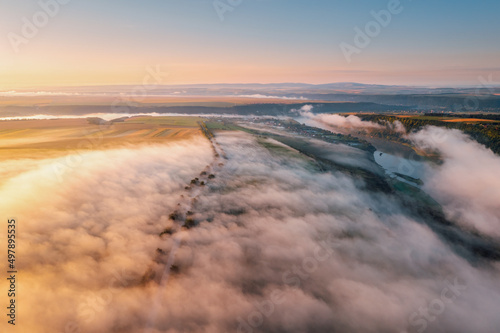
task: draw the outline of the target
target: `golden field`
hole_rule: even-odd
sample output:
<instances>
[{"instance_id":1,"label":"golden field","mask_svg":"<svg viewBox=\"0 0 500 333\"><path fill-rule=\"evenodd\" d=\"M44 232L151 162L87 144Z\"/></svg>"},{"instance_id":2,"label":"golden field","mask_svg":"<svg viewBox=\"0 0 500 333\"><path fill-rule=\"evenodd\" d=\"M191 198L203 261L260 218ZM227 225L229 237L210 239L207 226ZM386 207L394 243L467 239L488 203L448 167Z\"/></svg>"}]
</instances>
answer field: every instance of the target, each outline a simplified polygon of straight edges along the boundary
<instances>
[{"instance_id":1,"label":"golden field","mask_svg":"<svg viewBox=\"0 0 500 333\"><path fill-rule=\"evenodd\" d=\"M16 120L0 121L0 184L13 177L37 167L43 162L58 158L69 159L62 164L71 164L73 160L78 160L79 155L87 152L113 149L141 147L147 145L155 145L189 139L204 136L198 124L204 118L194 117L170 117L136 117L130 118L123 122L92 123L85 118L44 120Z\"/></svg>"},{"instance_id":2,"label":"golden field","mask_svg":"<svg viewBox=\"0 0 500 333\"><path fill-rule=\"evenodd\" d=\"M141 144L161 143L174 140L188 139L202 134L197 123L203 118L193 117L134 117L122 122L100 124L92 124L86 119L23 120L0 121L0 161L12 159L33 159L55 157L72 153L76 151L109 149Z\"/></svg>"},{"instance_id":3,"label":"golden field","mask_svg":"<svg viewBox=\"0 0 500 333\"><path fill-rule=\"evenodd\" d=\"M452 123L459 122L464 122L468 123L479 122L484 122L495 123L499 121L486 119L468 118L460 118L458 119L448 119L446 120L442 119L442 121L447 122L454 122Z\"/></svg>"}]
</instances>

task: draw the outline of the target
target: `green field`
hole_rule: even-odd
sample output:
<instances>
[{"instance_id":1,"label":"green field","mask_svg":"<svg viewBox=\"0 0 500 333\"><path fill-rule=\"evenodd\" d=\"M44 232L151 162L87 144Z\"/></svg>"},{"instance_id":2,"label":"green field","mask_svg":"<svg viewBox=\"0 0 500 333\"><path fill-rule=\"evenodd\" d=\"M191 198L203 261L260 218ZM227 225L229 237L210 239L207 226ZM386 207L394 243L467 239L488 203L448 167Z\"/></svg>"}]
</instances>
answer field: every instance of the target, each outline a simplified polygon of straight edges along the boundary
<instances>
[{"instance_id":1,"label":"green field","mask_svg":"<svg viewBox=\"0 0 500 333\"><path fill-rule=\"evenodd\" d=\"M156 117L146 116L142 117L140 116L138 117L134 117L127 120L126 119L126 123L137 124L152 124L164 126L173 126L182 127L195 128L199 127L198 122L207 120L201 117L177 116L166 116Z\"/></svg>"},{"instance_id":2,"label":"green field","mask_svg":"<svg viewBox=\"0 0 500 333\"><path fill-rule=\"evenodd\" d=\"M257 132L240 126L239 126L230 121L224 121L226 120L222 121L208 121L205 123L208 129L211 130L217 130L238 131L243 131L249 133L254 134Z\"/></svg>"}]
</instances>

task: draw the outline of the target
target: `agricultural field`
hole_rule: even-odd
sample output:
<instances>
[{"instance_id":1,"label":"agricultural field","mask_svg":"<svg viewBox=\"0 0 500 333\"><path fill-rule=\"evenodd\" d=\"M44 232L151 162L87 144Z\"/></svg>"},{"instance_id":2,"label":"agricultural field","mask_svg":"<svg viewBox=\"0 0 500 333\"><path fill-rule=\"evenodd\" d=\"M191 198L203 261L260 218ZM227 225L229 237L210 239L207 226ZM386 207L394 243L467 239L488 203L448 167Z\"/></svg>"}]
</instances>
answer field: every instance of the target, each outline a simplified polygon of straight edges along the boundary
<instances>
[{"instance_id":1,"label":"agricultural field","mask_svg":"<svg viewBox=\"0 0 500 333\"><path fill-rule=\"evenodd\" d=\"M206 122L206 125L209 130L213 130L218 131L216 130L233 131L241 131L253 133L254 132L246 128L239 126L233 122L232 121L224 120L219 120L217 121L210 121Z\"/></svg>"},{"instance_id":2,"label":"agricultural field","mask_svg":"<svg viewBox=\"0 0 500 333\"><path fill-rule=\"evenodd\" d=\"M500 121L491 119L485 119L469 117L464 117L462 118L458 117L456 118L433 116L407 115L396 115L397 119L398 118L429 121L437 121L453 123L500 123Z\"/></svg>"},{"instance_id":3,"label":"agricultural field","mask_svg":"<svg viewBox=\"0 0 500 333\"><path fill-rule=\"evenodd\" d=\"M165 143L201 137L201 132L198 122L201 118L191 117L141 117L128 119L122 122L100 122L93 118L38 120L18 120L0 121L0 185L6 180L33 168L42 160L80 154L85 152Z\"/></svg>"},{"instance_id":4,"label":"agricultural field","mask_svg":"<svg viewBox=\"0 0 500 333\"><path fill-rule=\"evenodd\" d=\"M207 120L206 118L198 117L176 116L153 117L147 116L136 116L138 117L133 117L125 121L128 124L152 124L160 126L172 127L176 127L195 128L199 127L198 122Z\"/></svg>"},{"instance_id":5,"label":"agricultural field","mask_svg":"<svg viewBox=\"0 0 500 333\"><path fill-rule=\"evenodd\" d=\"M123 122L105 122L101 124L90 122L86 119L23 120L7 121L0 121L0 161L11 159L34 159L63 156L77 151L110 149L139 144L163 143L168 141L188 139L202 134L197 123L201 118L189 117L140 117L129 119Z\"/></svg>"},{"instance_id":6,"label":"agricultural field","mask_svg":"<svg viewBox=\"0 0 500 333\"><path fill-rule=\"evenodd\" d=\"M480 122L489 123L500 123L500 121L496 120L485 119L471 118L460 118L456 119L440 119L441 121L448 122L453 122L476 123L482 123Z\"/></svg>"}]
</instances>

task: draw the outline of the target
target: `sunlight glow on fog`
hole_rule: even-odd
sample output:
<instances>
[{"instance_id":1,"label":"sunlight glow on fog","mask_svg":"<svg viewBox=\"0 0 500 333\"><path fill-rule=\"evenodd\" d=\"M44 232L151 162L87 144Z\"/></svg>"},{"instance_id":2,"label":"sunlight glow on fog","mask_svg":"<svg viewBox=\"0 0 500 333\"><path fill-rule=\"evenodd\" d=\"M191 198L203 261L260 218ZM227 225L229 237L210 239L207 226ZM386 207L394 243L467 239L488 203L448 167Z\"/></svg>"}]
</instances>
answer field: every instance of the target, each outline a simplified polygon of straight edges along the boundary
<instances>
[{"instance_id":1,"label":"sunlight glow on fog","mask_svg":"<svg viewBox=\"0 0 500 333\"><path fill-rule=\"evenodd\" d=\"M280 328L293 332L322 332L336 329L344 331L385 332L415 331L415 326L409 326L409 316L440 295L447 282L458 278L467 288L431 325L433 332L450 331L456 332L489 331L500 324L496 310L499 305L498 264L473 266L455 252L424 224L417 221L395 197L364 190L358 182L340 173L318 173L300 156L272 156L249 135L226 133L216 138L229 157L223 168L198 197L194 217L201 223L196 227L182 232L181 243L175 254L175 268L165 288L158 287L168 256L176 243L174 237L159 238L157 234L173 223L168 217L185 191L184 186L213 160L207 140L196 140L171 145L84 154L78 167L63 174L63 182L54 181L52 161L46 161L38 168L16 177L2 187L0 211L18 217L21 232L22 303L32 305L23 309L26 329L31 332L58 332L69 324L78 326L81 332L137 332L150 327L152 332L202 331L209 332L244 332L250 316L275 293L279 292L282 300L257 328L261 332L272 332ZM315 261L319 244L327 255ZM46 308L51 308L51 316L46 316ZM158 296L161 301L152 309Z\"/></svg>"}]
</instances>

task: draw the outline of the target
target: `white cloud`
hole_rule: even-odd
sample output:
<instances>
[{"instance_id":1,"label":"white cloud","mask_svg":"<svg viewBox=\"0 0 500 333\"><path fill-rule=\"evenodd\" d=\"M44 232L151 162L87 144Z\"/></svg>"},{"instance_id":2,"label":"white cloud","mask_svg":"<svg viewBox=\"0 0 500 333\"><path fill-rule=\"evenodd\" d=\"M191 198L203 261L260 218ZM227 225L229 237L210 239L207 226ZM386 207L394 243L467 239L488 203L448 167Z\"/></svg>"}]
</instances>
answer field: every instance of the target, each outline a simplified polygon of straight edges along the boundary
<instances>
[{"instance_id":1,"label":"white cloud","mask_svg":"<svg viewBox=\"0 0 500 333\"><path fill-rule=\"evenodd\" d=\"M183 187L212 161L212 150L206 141L192 141L179 144L85 154L81 165L67 174L63 183L53 182L51 160L14 178L0 189L2 216L17 216L19 223L19 268L22 273L19 304L23 304L20 322L26 332L64 332L66 325L78 325L80 332L166 332L239 332L273 332L281 330L292 332L382 332L416 331L418 327L408 319L441 295L447 279L459 278L468 287L454 302L446 303L446 310L429 323L429 332L460 332L483 331L499 326L500 286L497 267L473 267L403 205L395 196L367 191L349 176L336 172L317 172L301 154L273 155L248 134L225 133L216 137L228 158L208 186L200 189L192 208L198 226L160 239L157 235L167 227L179 228L167 217L188 194ZM175 251L175 259L170 278L164 287L160 283L169 255ZM281 300L271 307L269 301L277 297ZM448 156L456 156L452 144ZM6 291L6 282L2 281L0 287ZM176 251L176 239L182 240ZM464 162L460 154L455 161Z\"/></svg>"},{"instance_id":2,"label":"white cloud","mask_svg":"<svg viewBox=\"0 0 500 333\"><path fill-rule=\"evenodd\" d=\"M437 150L443 157L443 164L436 166L428 172L425 189L443 204L448 216L466 226L474 228L485 235L490 236L500 237L500 158L491 151L473 140L458 130L451 130L435 127L429 127L409 136L420 148Z\"/></svg>"},{"instance_id":3,"label":"white cloud","mask_svg":"<svg viewBox=\"0 0 500 333\"><path fill-rule=\"evenodd\" d=\"M340 115L334 114L316 114L312 113L313 107L310 105L306 105L299 110L301 116L302 116L321 123L331 126L335 127L354 128L372 128L381 129L384 127L375 123L366 121L362 121L359 117L352 115L345 117Z\"/></svg>"}]
</instances>

